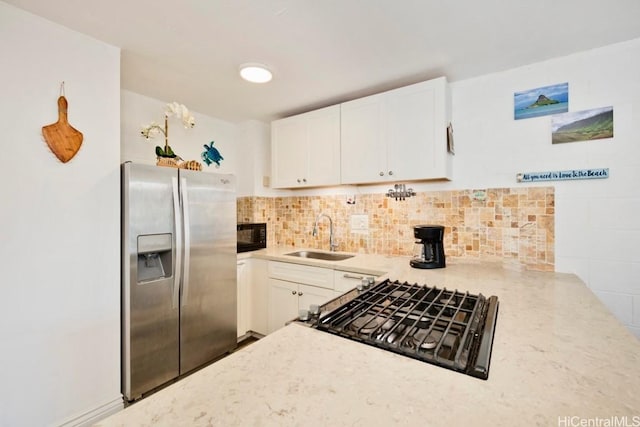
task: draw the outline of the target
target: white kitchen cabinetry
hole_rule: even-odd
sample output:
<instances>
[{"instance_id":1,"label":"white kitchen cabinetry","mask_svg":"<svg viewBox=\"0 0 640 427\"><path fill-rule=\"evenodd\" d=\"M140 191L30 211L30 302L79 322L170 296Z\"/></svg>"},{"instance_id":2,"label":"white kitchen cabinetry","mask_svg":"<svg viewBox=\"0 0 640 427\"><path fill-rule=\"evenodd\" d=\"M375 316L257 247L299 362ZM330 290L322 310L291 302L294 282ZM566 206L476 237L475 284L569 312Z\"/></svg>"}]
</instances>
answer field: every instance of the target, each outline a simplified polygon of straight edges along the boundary
<instances>
[{"instance_id":1,"label":"white kitchen cabinetry","mask_svg":"<svg viewBox=\"0 0 640 427\"><path fill-rule=\"evenodd\" d=\"M298 317L300 309L309 309L311 304L321 305L335 297L333 289L326 289L277 279L269 278L269 333L273 332L282 327L288 322Z\"/></svg>"},{"instance_id":2,"label":"white kitchen cabinetry","mask_svg":"<svg viewBox=\"0 0 640 427\"><path fill-rule=\"evenodd\" d=\"M261 259L251 259L250 270L249 303L250 301L249 329L252 331L265 336L268 332L268 309L269 289L267 281L268 277L268 261Z\"/></svg>"},{"instance_id":3,"label":"white kitchen cabinetry","mask_svg":"<svg viewBox=\"0 0 640 427\"><path fill-rule=\"evenodd\" d=\"M249 284L250 270L247 264L248 264L249 260L238 260L237 263L237 337L242 337L249 331L249 312L250 308L249 291Z\"/></svg>"},{"instance_id":4,"label":"white kitchen cabinetry","mask_svg":"<svg viewBox=\"0 0 640 427\"><path fill-rule=\"evenodd\" d=\"M290 263L286 263L271 261L268 266L268 285L269 291L268 320L268 329L269 333L283 327L285 323L298 317L299 309L308 309L311 304L321 305L335 297L333 282L333 270L324 268Z\"/></svg>"},{"instance_id":5,"label":"white kitchen cabinetry","mask_svg":"<svg viewBox=\"0 0 640 427\"><path fill-rule=\"evenodd\" d=\"M448 88L446 77L436 79L408 86L341 104L341 184L350 184L437 179L451 179L452 156L447 149L447 128L450 118L450 110Z\"/></svg>"},{"instance_id":6,"label":"white kitchen cabinetry","mask_svg":"<svg viewBox=\"0 0 640 427\"><path fill-rule=\"evenodd\" d=\"M327 186L340 184L340 105L335 105L306 113L274 121L271 126L272 138L272 188L293 188Z\"/></svg>"},{"instance_id":7,"label":"white kitchen cabinetry","mask_svg":"<svg viewBox=\"0 0 640 427\"><path fill-rule=\"evenodd\" d=\"M374 281L378 279L374 275L335 270L327 268L275 261L269 261L267 270L264 275L268 277L268 332L270 333L282 327L288 322L298 317L300 309L309 309L312 304L321 305L338 296L354 288L365 278L374 277Z\"/></svg>"},{"instance_id":8,"label":"white kitchen cabinetry","mask_svg":"<svg viewBox=\"0 0 640 427\"><path fill-rule=\"evenodd\" d=\"M267 272L267 260L246 258L237 260L237 337L239 338L249 334L256 333L262 335L266 335L268 331L268 295Z\"/></svg>"}]
</instances>

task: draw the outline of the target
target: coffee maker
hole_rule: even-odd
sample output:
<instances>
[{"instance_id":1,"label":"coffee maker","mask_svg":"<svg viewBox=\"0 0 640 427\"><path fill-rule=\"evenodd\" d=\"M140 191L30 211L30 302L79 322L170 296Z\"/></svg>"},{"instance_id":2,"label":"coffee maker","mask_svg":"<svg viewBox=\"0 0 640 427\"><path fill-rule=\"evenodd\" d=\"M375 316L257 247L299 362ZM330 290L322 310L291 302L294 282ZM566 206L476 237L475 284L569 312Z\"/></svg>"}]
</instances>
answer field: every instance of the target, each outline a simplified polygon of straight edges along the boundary
<instances>
[{"instance_id":1,"label":"coffee maker","mask_svg":"<svg viewBox=\"0 0 640 427\"><path fill-rule=\"evenodd\" d=\"M413 257L410 261L410 267L425 269L445 268L445 256L443 244L444 226L434 225L418 225L414 227L414 236L416 239Z\"/></svg>"}]
</instances>

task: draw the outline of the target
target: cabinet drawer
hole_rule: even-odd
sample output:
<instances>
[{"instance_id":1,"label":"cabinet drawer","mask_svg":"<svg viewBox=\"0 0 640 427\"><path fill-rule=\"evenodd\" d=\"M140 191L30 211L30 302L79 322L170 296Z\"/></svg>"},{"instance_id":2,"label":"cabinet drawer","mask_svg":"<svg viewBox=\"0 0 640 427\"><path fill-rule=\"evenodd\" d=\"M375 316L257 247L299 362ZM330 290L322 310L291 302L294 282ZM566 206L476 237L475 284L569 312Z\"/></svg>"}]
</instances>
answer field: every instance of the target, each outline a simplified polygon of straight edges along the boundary
<instances>
[{"instance_id":1,"label":"cabinet drawer","mask_svg":"<svg viewBox=\"0 0 640 427\"><path fill-rule=\"evenodd\" d=\"M360 284L362 279L372 277L377 278L374 276L360 273L341 271L336 270L334 273L334 287L335 291L342 293L346 292L354 288L359 284Z\"/></svg>"},{"instance_id":2,"label":"cabinet drawer","mask_svg":"<svg viewBox=\"0 0 640 427\"><path fill-rule=\"evenodd\" d=\"M268 268L269 277L282 280L330 289L334 289L334 281L333 270L324 268L290 263L286 263L274 261L270 261Z\"/></svg>"}]
</instances>

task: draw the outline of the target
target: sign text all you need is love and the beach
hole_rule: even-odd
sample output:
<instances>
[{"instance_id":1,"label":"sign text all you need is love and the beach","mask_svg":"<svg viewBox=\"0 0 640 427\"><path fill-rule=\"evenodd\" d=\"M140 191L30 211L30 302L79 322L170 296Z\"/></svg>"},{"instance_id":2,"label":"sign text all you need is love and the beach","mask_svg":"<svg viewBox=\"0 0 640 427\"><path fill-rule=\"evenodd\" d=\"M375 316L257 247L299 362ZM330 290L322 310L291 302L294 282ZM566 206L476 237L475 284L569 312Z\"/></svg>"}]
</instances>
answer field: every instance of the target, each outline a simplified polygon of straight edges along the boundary
<instances>
[{"instance_id":1,"label":"sign text all you need is love and the beach","mask_svg":"<svg viewBox=\"0 0 640 427\"><path fill-rule=\"evenodd\" d=\"M605 179L609 177L609 168L598 168L594 169L579 169L559 171L533 172L525 172L517 174L517 182L523 182L550 181L571 180L598 179Z\"/></svg>"}]
</instances>

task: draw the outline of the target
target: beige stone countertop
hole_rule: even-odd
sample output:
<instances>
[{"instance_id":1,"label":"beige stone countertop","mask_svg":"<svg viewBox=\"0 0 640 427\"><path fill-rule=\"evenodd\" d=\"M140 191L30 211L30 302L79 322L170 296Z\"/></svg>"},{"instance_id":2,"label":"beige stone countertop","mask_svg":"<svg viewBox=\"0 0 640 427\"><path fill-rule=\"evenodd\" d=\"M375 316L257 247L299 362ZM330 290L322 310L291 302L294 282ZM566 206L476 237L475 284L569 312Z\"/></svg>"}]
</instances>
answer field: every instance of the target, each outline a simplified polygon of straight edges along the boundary
<instances>
[{"instance_id":1,"label":"beige stone countertop","mask_svg":"<svg viewBox=\"0 0 640 427\"><path fill-rule=\"evenodd\" d=\"M620 324L576 276L567 274L515 271L488 264L452 264L437 270L415 270L405 266L407 258L382 259L389 271L406 275L399 279L498 296L500 303L488 381L482 380L316 330L294 323L168 387L99 423L103 426L383 426L396 425L419 426L511 426L640 425L640 342ZM268 252L257 256L277 259L278 255ZM364 256L364 264L375 259ZM612 424L621 420L627 424Z\"/></svg>"},{"instance_id":2,"label":"beige stone countertop","mask_svg":"<svg viewBox=\"0 0 640 427\"><path fill-rule=\"evenodd\" d=\"M347 254L354 257L340 261L331 261L291 256L287 254L299 251L309 251L330 253L329 251L315 249L286 247L278 246L251 252L250 258L254 258L308 265L327 268L344 271L357 272L363 274L370 274L379 276L397 269L404 263L398 262L401 257L378 255L361 254L344 252L332 252L335 254ZM407 259L407 263L406 267L408 267L408 258L401 259Z\"/></svg>"}]
</instances>

